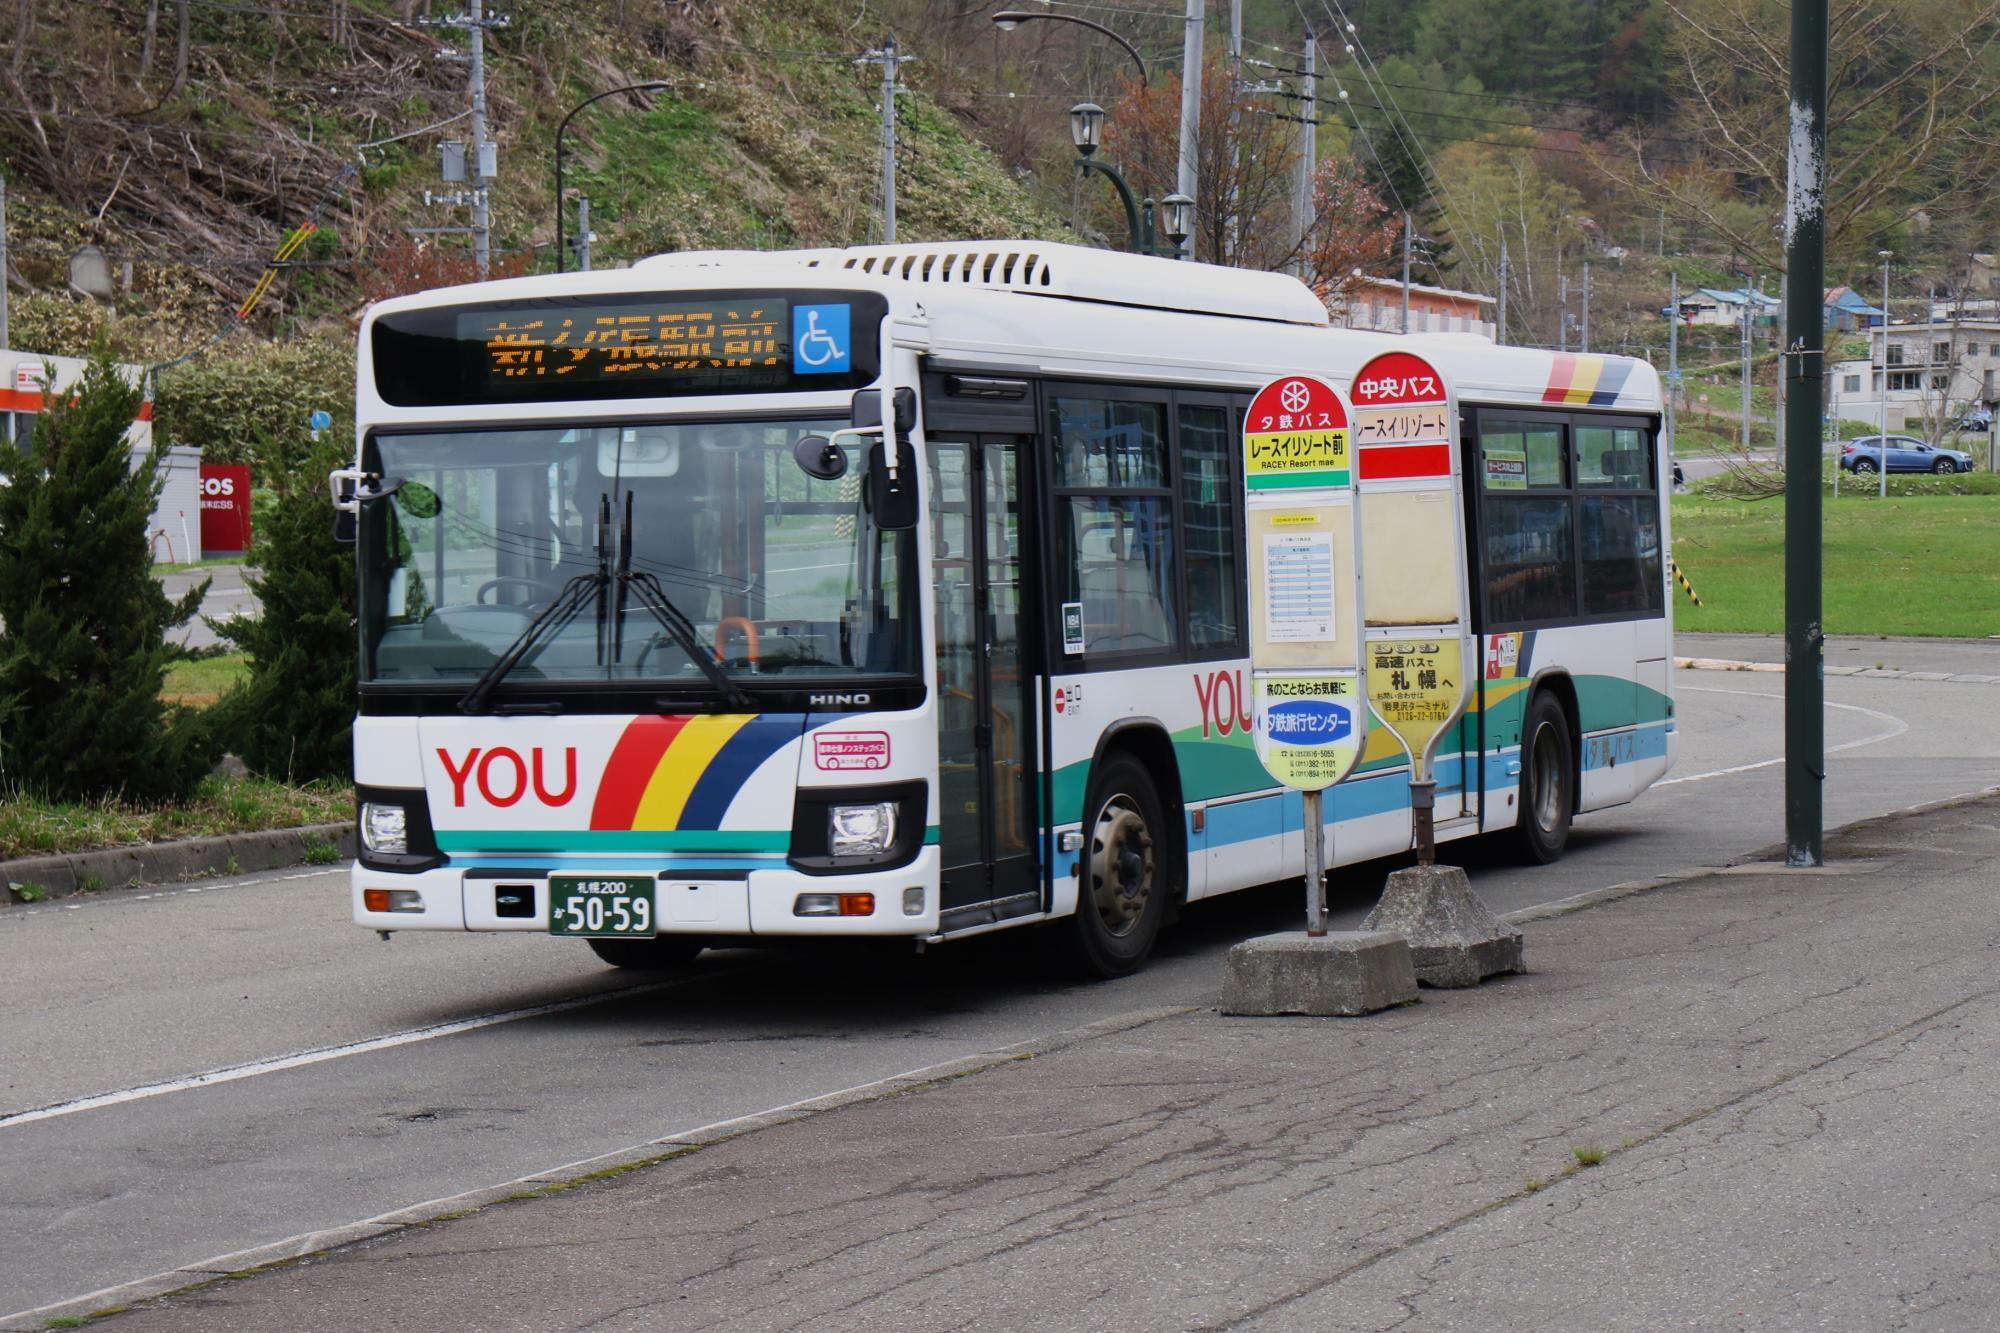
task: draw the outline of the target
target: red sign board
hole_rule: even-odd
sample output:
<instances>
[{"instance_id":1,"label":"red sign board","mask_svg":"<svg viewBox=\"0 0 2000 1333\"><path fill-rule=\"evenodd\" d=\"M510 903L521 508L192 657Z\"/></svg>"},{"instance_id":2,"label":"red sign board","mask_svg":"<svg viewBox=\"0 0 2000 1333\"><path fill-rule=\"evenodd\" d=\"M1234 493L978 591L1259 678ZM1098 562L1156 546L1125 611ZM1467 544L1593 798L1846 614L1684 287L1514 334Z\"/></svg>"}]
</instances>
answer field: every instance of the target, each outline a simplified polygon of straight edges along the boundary
<instances>
[{"instance_id":1,"label":"red sign board","mask_svg":"<svg viewBox=\"0 0 2000 1333\"><path fill-rule=\"evenodd\" d=\"M1423 357L1397 350L1374 357L1361 368L1352 382L1360 482L1448 478L1452 470L1453 434L1449 390L1443 375Z\"/></svg>"},{"instance_id":2,"label":"red sign board","mask_svg":"<svg viewBox=\"0 0 2000 1333\"><path fill-rule=\"evenodd\" d=\"M1246 414L1244 429L1246 487L1253 492L1284 489L1348 486L1351 482L1349 412L1337 390L1312 375L1292 374L1269 382L1255 395Z\"/></svg>"},{"instance_id":3,"label":"red sign board","mask_svg":"<svg viewBox=\"0 0 2000 1333\"><path fill-rule=\"evenodd\" d=\"M251 536L251 487L249 466L240 465L204 465L200 468L201 544L203 557L221 554L238 554L248 550Z\"/></svg>"}]
</instances>

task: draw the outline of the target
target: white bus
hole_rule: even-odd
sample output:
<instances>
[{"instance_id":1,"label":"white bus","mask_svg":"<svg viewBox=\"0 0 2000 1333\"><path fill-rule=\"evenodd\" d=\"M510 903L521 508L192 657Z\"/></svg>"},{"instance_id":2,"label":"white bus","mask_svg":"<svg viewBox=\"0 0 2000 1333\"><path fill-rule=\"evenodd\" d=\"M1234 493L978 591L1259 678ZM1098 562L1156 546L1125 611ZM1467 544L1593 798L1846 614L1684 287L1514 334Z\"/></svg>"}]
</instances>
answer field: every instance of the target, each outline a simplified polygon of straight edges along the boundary
<instances>
[{"instance_id":1,"label":"white bus","mask_svg":"<svg viewBox=\"0 0 2000 1333\"><path fill-rule=\"evenodd\" d=\"M615 966L670 967L706 947L811 935L940 941L1036 922L1089 973L1131 971L1186 902L1295 875L1302 862L1301 798L1268 779L1249 734L1240 425L1250 394L1278 373L1311 371L1345 388L1366 359L1393 346L1422 352L1458 392L1472 611L1483 669L1469 714L1440 750L1437 837L1507 831L1534 860L1560 855L1574 814L1628 801L1667 770L1675 744L1659 381L1643 361L1504 348L1462 335L1403 338L1330 328L1321 302L1292 278L1035 242L970 242L815 251L671 254L621 270L516 279L399 298L374 306L359 333L357 466L334 483L358 539L362 668L354 753L362 852L352 871L354 921L375 930L531 931L579 937ZM1356 774L1325 801L1331 865L1402 852L1411 840L1406 757L1378 729Z\"/></svg>"}]
</instances>

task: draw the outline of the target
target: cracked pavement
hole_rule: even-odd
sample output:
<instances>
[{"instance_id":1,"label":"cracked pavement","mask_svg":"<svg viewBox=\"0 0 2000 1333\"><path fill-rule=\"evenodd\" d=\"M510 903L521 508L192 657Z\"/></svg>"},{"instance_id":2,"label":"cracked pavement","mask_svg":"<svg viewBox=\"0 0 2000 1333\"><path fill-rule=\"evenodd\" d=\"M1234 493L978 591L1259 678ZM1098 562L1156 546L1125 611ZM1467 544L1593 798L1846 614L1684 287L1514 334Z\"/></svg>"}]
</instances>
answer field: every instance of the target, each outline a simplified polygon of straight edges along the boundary
<instances>
[{"instance_id":1,"label":"cracked pavement","mask_svg":"<svg viewBox=\"0 0 2000 1333\"><path fill-rule=\"evenodd\" d=\"M122 1329L478 1327L483 1329L1254 1328L1959 1328L1991 1324L2000 1292L2000 1141L1988 1131L2000 1096L2000 797L1861 825L1829 840L1830 874L1743 868L1525 925L1528 973L1465 991L1424 991L1419 1005L1362 1019L1234 1019L1195 1009L1104 1032L962 1077L749 1132L614 1178L420 1227L170 1298L113 1320Z\"/></svg>"}]
</instances>

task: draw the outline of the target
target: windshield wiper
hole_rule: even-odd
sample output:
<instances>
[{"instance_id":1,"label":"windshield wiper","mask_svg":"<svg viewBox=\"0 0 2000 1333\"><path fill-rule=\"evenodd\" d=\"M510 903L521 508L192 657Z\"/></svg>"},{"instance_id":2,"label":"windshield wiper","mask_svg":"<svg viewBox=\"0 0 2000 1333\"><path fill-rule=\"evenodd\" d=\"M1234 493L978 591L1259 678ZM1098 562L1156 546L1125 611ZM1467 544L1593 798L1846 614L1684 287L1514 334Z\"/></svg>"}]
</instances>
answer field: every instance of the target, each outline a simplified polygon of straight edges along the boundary
<instances>
[{"instance_id":1,"label":"windshield wiper","mask_svg":"<svg viewBox=\"0 0 2000 1333\"><path fill-rule=\"evenodd\" d=\"M572 577L545 609L535 616L509 646L479 678L458 703L460 711L470 714L484 712L493 689L547 638L561 631L594 599L598 609L598 657L601 665L603 658L606 590L611 582L608 542L610 509L608 495L601 495L595 570Z\"/></svg>"},{"instance_id":2,"label":"windshield wiper","mask_svg":"<svg viewBox=\"0 0 2000 1333\"><path fill-rule=\"evenodd\" d=\"M480 677L457 704L462 712L473 714L485 711L488 698L495 686L548 637L564 628L595 598L600 596L609 576L600 570L572 577L551 603L530 622L508 648Z\"/></svg>"},{"instance_id":3,"label":"windshield wiper","mask_svg":"<svg viewBox=\"0 0 2000 1333\"><path fill-rule=\"evenodd\" d=\"M654 574L631 570L632 493L627 491L621 527L621 549L617 570L613 572L607 543L610 530L610 496L601 496L596 570L570 578L551 604L539 613L459 701L461 712L482 713L494 688L545 640L563 629L594 600L597 606L598 654L600 665L605 662L606 628L610 627L612 661L622 660L624 616L631 586L640 589L639 605L650 613L731 707L753 712L755 701L722 670L714 655L704 649L695 626L673 603Z\"/></svg>"},{"instance_id":4,"label":"windshield wiper","mask_svg":"<svg viewBox=\"0 0 2000 1333\"><path fill-rule=\"evenodd\" d=\"M621 570L618 576L621 584L620 598L622 603L625 585L636 585L640 591L639 605L651 613L694 664L731 705L748 712L756 707L750 696L725 673L713 655L703 647L693 624L672 603L656 576L649 572Z\"/></svg>"}]
</instances>

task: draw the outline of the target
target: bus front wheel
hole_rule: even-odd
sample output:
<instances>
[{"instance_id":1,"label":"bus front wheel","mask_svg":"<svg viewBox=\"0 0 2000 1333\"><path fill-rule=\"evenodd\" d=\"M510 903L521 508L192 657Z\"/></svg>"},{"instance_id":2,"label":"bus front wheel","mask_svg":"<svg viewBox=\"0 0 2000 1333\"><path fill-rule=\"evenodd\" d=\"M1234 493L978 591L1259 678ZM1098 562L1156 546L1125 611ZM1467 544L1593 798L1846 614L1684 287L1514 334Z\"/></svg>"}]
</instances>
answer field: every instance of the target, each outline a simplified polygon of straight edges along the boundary
<instances>
[{"instance_id":1,"label":"bus front wheel","mask_svg":"<svg viewBox=\"0 0 2000 1333\"><path fill-rule=\"evenodd\" d=\"M1075 969L1086 976L1109 979L1136 972L1150 954L1164 919L1170 893L1169 859L1171 855L1162 805L1148 772L1133 756L1121 753L1108 757L1095 774L1087 810L1076 913L1066 924L1065 952Z\"/></svg>"},{"instance_id":2,"label":"bus front wheel","mask_svg":"<svg viewBox=\"0 0 2000 1333\"><path fill-rule=\"evenodd\" d=\"M1548 864L1558 859L1565 849L1575 803L1575 747L1566 715L1557 699L1547 691L1536 691L1527 707L1522 734L1522 764L1518 794L1517 844L1524 859L1534 864Z\"/></svg>"},{"instance_id":3,"label":"bus front wheel","mask_svg":"<svg viewBox=\"0 0 2000 1333\"><path fill-rule=\"evenodd\" d=\"M598 958L607 964L623 969L646 971L662 971L674 969L689 963L706 947L701 939L687 936L666 935L649 938L591 938L586 941Z\"/></svg>"}]
</instances>

